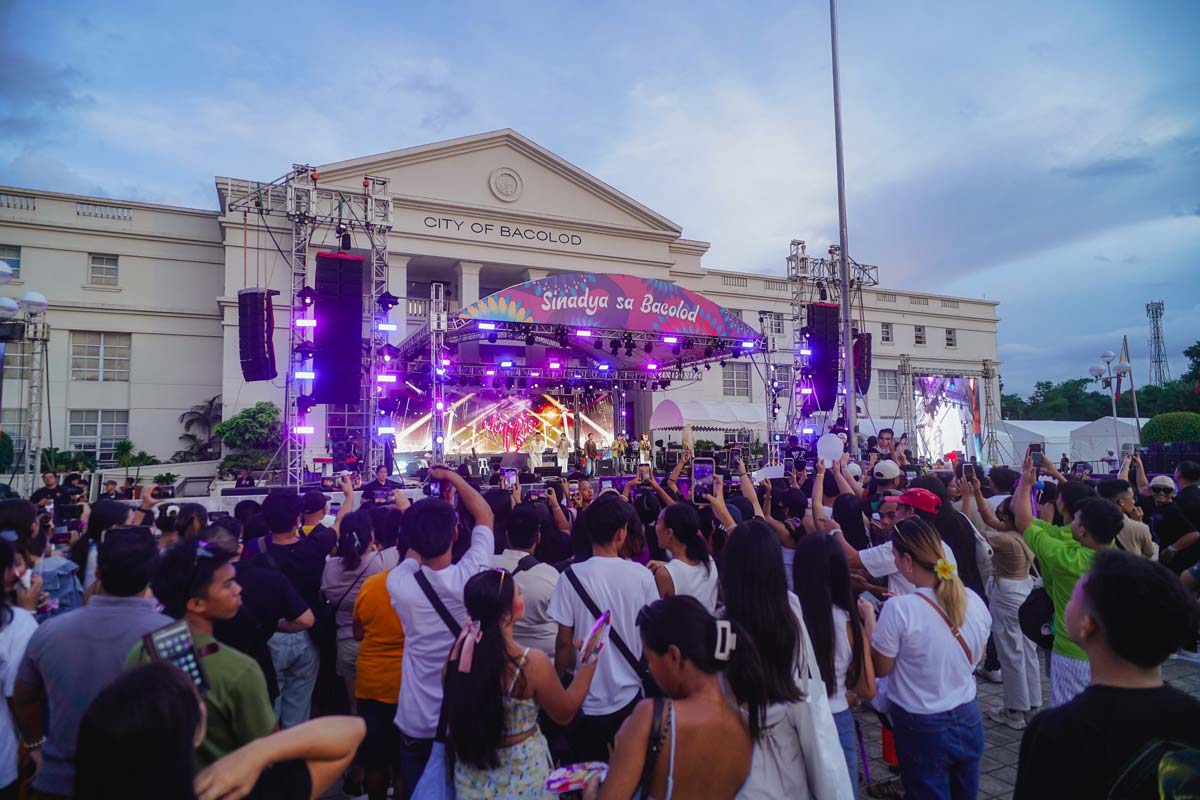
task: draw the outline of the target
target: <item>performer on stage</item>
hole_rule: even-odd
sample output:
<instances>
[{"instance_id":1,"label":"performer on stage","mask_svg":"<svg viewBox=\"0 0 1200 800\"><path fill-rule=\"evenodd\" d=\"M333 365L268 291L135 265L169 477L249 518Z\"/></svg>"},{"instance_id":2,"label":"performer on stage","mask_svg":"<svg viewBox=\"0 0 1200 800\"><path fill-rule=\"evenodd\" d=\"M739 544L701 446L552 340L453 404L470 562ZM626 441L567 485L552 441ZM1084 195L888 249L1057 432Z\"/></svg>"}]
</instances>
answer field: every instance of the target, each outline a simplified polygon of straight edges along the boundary
<instances>
[{"instance_id":1,"label":"performer on stage","mask_svg":"<svg viewBox=\"0 0 1200 800\"><path fill-rule=\"evenodd\" d=\"M615 463L615 468L619 475L627 472L628 468L626 462L629 452L629 443L624 433L619 433L612 445L612 453Z\"/></svg>"},{"instance_id":2,"label":"performer on stage","mask_svg":"<svg viewBox=\"0 0 1200 800\"><path fill-rule=\"evenodd\" d=\"M556 446L556 450L558 461L558 465L560 473L564 474L568 471L568 466L571 449L570 443L565 432L560 434Z\"/></svg>"},{"instance_id":3,"label":"performer on stage","mask_svg":"<svg viewBox=\"0 0 1200 800\"><path fill-rule=\"evenodd\" d=\"M595 441L594 434L589 432L585 444L585 453L586 463L585 468L586 474L590 477L596 476L596 463L599 458L599 449Z\"/></svg>"},{"instance_id":4,"label":"performer on stage","mask_svg":"<svg viewBox=\"0 0 1200 800\"><path fill-rule=\"evenodd\" d=\"M652 463L653 446L649 438L649 434L644 432L641 437L638 443L639 453L641 462Z\"/></svg>"},{"instance_id":5,"label":"performer on stage","mask_svg":"<svg viewBox=\"0 0 1200 800\"><path fill-rule=\"evenodd\" d=\"M528 440L527 449L529 458L528 463L530 470L536 470L542 466L542 455L545 448L544 440L540 432L535 434Z\"/></svg>"}]
</instances>

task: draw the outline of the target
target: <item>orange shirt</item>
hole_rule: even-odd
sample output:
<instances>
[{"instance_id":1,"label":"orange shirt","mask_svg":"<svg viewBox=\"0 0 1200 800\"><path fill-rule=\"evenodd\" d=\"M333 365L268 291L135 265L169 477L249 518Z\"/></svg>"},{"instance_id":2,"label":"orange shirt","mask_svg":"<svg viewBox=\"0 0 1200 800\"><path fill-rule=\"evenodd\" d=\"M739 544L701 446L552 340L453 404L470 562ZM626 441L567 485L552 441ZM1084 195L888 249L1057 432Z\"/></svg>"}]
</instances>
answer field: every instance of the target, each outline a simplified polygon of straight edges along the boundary
<instances>
[{"instance_id":1,"label":"orange shirt","mask_svg":"<svg viewBox=\"0 0 1200 800\"><path fill-rule=\"evenodd\" d=\"M386 586L387 571L371 576L364 581L354 604L354 621L363 627L365 634L360 646L356 667L356 697L395 705L398 699L404 643L404 632L400 621L392 606Z\"/></svg>"}]
</instances>

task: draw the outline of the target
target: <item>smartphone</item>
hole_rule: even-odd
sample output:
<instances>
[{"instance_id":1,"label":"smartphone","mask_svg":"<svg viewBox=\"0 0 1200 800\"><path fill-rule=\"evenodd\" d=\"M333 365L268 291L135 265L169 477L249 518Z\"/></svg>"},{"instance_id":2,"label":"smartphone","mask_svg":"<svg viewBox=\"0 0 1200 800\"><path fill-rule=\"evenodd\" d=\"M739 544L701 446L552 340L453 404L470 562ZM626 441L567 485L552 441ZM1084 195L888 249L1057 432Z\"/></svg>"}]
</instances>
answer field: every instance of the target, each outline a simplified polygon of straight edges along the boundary
<instances>
[{"instance_id":1,"label":"smartphone","mask_svg":"<svg viewBox=\"0 0 1200 800\"><path fill-rule=\"evenodd\" d=\"M784 471L785 475L789 475L794 471L795 465L795 461L794 457L788 457L783 459L783 463Z\"/></svg>"},{"instance_id":2,"label":"smartphone","mask_svg":"<svg viewBox=\"0 0 1200 800\"><path fill-rule=\"evenodd\" d=\"M638 464L638 478L640 482L645 483L649 481L651 472L651 464L648 462L642 462Z\"/></svg>"},{"instance_id":3,"label":"smartphone","mask_svg":"<svg viewBox=\"0 0 1200 800\"><path fill-rule=\"evenodd\" d=\"M424 490L426 495L432 498L441 498L443 494L442 480L431 480L425 485Z\"/></svg>"},{"instance_id":4,"label":"smartphone","mask_svg":"<svg viewBox=\"0 0 1200 800\"><path fill-rule=\"evenodd\" d=\"M568 484L568 493L570 497L574 497L578 495L579 491L579 486L578 481L570 481Z\"/></svg>"},{"instance_id":5,"label":"smartphone","mask_svg":"<svg viewBox=\"0 0 1200 800\"><path fill-rule=\"evenodd\" d=\"M209 686L200 661L200 656L196 648L186 621L181 620L151 632L143 637L144 648L152 659L158 661L168 661L183 670L194 683L198 692L202 695L208 690Z\"/></svg>"},{"instance_id":6,"label":"smartphone","mask_svg":"<svg viewBox=\"0 0 1200 800\"><path fill-rule=\"evenodd\" d=\"M335 501L330 501L328 508L328 513L331 515L336 515L340 512L341 502Z\"/></svg>"},{"instance_id":7,"label":"smartphone","mask_svg":"<svg viewBox=\"0 0 1200 800\"><path fill-rule=\"evenodd\" d=\"M973 481L975 478L975 471L974 466L970 464L963 465L963 477L968 481Z\"/></svg>"},{"instance_id":8,"label":"smartphone","mask_svg":"<svg viewBox=\"0 0 1200 800\"><path fill-rule=\"evenodd\" d=\"M518 472L516 468L512 467L501 467L501 488L510 491L518 484Z\"/></svg>"},{"instance_id":9,"label":"smartphone","mask_svg":"<svg viewBox=\"0 0 1200 800\"><path fill-rule=\"evenodd\" d=\"M546 495L544 485L543 487L533 486L527 486L524 491L523 499L528 500L538 500L544 498Z\"/></svg>"},{"instance_id":10,"label":"smartphone","mask_svg":"<svg viewBox=\"0 0 1200 800\"><path fill-rule=\"evenodd\" d=\"M1043 457L1042 452L1042 446L1039 444L1031 444L1029 449L1031 454L1032 462L1035 466L1041 466Z\"/></svg>"},{"instance_id":11,"label":"smartphone","mask_svg":"<svg viewBox=\"0 0 1200 800\"><path fill-rule=\"evenodd\" d=\"M703 495L711 495L714 488L714 460L709 458L693 458L691 486L692 501L698 504L706 503Z\"/></svg>"},{"instance_id":12,"label":"smartphone","mask_svg":"<svg viewBox=\"0 0 1200 800\"><path fill-rule=\"evenodd\" d=\"M604 634L611 624L611 611L604 611L596 622L585 641L581 653L581 660L586 663L599 644Z\"/></svg>"},{"instance_id":13,"label":"smartphone","mask_svg":"<svg viewBox=\"0 0 1200 800\"><path fill-rule=\"evenodd\" d=\"M735 462L742 460L742 447L730 447L728 453L730 469L735 469Z\"/></svg>"},{"instance_id":14,"label":"smartphone","mask_svg":"<svg viewBox=\"0 0 1200 800\"><path fill-rule=\"evenodd\" d=\"M599 481L599 485L601 490L611 489L614 488L614 482L611 480L603 480L603 479Z\"/></svg>"}]
</instances>

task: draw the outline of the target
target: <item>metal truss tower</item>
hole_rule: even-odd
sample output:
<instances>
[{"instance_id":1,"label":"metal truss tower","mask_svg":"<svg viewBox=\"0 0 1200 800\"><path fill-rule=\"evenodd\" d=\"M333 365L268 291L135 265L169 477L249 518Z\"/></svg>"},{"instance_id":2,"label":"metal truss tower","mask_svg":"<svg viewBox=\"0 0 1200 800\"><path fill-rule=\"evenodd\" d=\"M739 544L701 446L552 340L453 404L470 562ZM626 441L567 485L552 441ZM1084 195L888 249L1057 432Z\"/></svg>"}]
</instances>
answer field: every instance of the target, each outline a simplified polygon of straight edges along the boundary
<instances>
[{"instance_id":1,"label":"metal truss tower","mask_svg":"<svg viewBox=\"0 0 1200 800\"><path fill-rule=\"evenodd\" d=\"M27 388L26 440L23 467L25 491L31 494L36 488L41 471L42 430L45 401L47 352L50 328L43 314L26 315L24 338L30 349L30 364Z\"/></svg>"},{"instance_id":2,"label":"metal truss tower","mask_svg":"<svg viewBox=\"0 0 1200 800\"><path fill-rule=\"evenodd\" d=\"M1151 334L1150 338L1151 360L1149 383L1156 386L1162 386L1171 380L1163 332L1163 325L1164 305L1163 301L1152 301L1146 305L1146 314L1150 324Z\"/></svg>"}]
</instances>

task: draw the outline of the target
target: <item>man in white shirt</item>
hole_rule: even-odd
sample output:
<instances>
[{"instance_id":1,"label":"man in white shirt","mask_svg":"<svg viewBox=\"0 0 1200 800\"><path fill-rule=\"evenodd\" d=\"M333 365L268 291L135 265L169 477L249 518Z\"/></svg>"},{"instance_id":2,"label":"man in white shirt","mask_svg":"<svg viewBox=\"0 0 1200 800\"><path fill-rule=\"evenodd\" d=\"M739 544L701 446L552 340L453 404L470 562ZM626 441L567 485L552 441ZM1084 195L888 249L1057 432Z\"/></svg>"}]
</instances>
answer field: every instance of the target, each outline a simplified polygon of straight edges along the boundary
<instances>
[{"instance_id":1,"label":"man in white shirt","mask_svg":"<svg viewBox=\"0 0 1200 800\"><path fill-rule=\"evenodd\" d=\"M573 757L577 761L607 760L609 747L622 723L632 712L641 695L641 676L614 643L614 635L619 635L636 660L642 658L642 645L636 617L642 608L659 598L651 572L642 565L620 558L619 554L626 540L627 527L636 513L625 500L615 493L604 493L587 507L577 524L586 525L592 544L593 557L569 568L600 612L611 611L612 625L606 644L598 656L600 662L581 710L568 731ZM555 665L561 676L573 669L575 654L574 640L586 637L596 621L567 575L563 574L551 598L548 613L558 624Z\"/></svg>"},{"instance_id":2,"label":"man in white shirt","mask_svg":"<svg viewBox=\"0 0 1200 800\"><path fill-rule=\"evenodd\" d=\"M388 575L387 588L406 635L395 724L401 734L400 766L405 798L410 797L429 757L437 725L442 698L442 670L457 635L422 588L417 576L421 576L458 627L468 619L462 594L467 580L489 566L494 547L493 514L485 499L457 473L444 467L430 468L430 479L442 481L443 493L451 502L436 498L421 499L407 510L404 521L411 547L407 558ZM457 536L457 512L451 503L455 492L476 523L469 548L456 565L451 562L451 548Z\"/></svg>"},{"instance_id":3,"label":"man in white shirt","mask_svg":"<svg viewBox=\"0 0 1200 800\"><path fill-rule=\"evenodd\" d=\"M540 520L532 505L522 504L513 509L505 525L509 547L492 559L493 566L509 570L519 588L525 604L524 616L513 623L513 639L522 646L540 650L553 660L555 656L555 647L558 625L548 614L550 599L559 581L560 575L553 566L538 561L532 554L540 539Z\"/></svg>"},{"instance_id":4,"label":"man in white shirt","mask_svg":"<svg viewBox=\"0 0 1200 800\"><path fill-rule=\"evenodd\" d=\"M888 591L895 595L906 595L914 592L916 587L901 574L895 563L894 553L891 541L857 552L838 531L837 536L841 542L851 568L864 569L875 578L888 578ZM897 523L915 514L914 508L929 513L936 513L941 500L929 490L916 488L907 490L893 499L897 506ZM947 543L943 548L946 559L957 567L955 555Z\"/></svg>"}]
</instances>

